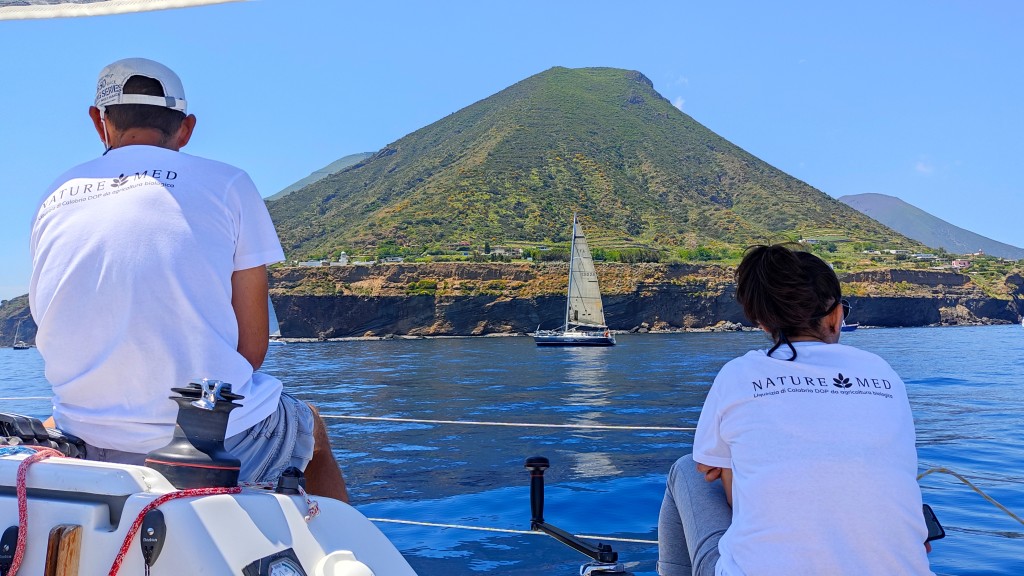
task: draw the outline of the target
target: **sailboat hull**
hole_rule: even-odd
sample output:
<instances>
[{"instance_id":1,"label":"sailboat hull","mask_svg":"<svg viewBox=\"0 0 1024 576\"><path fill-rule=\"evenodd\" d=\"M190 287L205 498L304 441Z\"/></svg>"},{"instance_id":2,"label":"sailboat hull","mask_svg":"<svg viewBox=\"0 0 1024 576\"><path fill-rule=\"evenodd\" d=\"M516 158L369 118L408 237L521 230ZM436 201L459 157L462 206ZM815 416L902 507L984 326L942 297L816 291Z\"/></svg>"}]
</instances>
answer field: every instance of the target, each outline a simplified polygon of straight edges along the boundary
<instances>
[{"instance_id":1,"label":"sailboat hull","mask_svg":"<svg viewBox=\"0 0 1024 576\"><path fill-rule=\"evenodd\" d=\"M611 346L615 345L615 338L610 333L606 332L564 331L543 331L532 334L537 346Z\"/></svg>"}]
</instances>

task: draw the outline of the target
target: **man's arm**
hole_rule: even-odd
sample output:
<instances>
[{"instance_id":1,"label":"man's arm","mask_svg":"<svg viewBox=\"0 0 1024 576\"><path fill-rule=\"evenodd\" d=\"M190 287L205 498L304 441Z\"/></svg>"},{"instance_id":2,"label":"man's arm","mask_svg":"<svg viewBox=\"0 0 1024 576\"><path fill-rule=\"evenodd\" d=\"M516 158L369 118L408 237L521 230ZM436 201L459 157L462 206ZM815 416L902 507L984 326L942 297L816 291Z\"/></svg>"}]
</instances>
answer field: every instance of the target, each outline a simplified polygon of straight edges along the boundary
<instances>
[{"instance_id":1,"label":"man's arm","mask_svg":"<svg viewBox=\"0 0 1024 576\"><path fill-rule=\"evenodd\" d=\"M238 352L248 360L255 371L261 367L268 349L269 337L268 286L266 266L259 266L249 269L236 271L232 275L232 306L238 322Z\"/></svg>"}]
</instances>

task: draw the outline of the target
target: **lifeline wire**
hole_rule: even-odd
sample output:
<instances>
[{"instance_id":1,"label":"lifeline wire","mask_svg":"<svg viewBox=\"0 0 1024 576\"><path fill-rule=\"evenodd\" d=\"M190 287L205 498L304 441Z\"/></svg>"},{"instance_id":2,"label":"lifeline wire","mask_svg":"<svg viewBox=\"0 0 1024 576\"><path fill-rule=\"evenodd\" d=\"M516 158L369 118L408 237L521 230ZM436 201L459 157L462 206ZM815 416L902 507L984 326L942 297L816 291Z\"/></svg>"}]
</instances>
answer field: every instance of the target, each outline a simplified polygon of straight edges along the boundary
<instances>
[{"instance_id":1,"label":"lifeline wire","mask_svg":"<svg viewBox=\"0 0 1024 576\"><path fill-rule=\"evenodd\" d=\"M696 431L694 427L633 426L598 425L578 424L554 424L532 423L498 422L451 420L438 420L403 418L356 416L321 414L321 417L326 418L413 423L474 425L492 426L559 428L578 429L623 430L652 431Z\"/></svg>"},{"instance_id":2,"label":"lifeline wire","mask_svg":"<svg viewBox=\"0 0 1024 576\"><path fill-rule=\"evenodd\" d=\"M611 430L654 431L669 431L690 432L695 431L696 427L640 426L594 425L582 424L554 424L532 423L497 422L446 420L440 420L401 418L321 414L321 418L347 419L356 420L435 424L449 424L520 427ZM48 400L52 397L11 397L7 398L0 398L0 401L33 400Z\"/></svg>"},{"instance_id":3,"label":"lifeline wire","mask_svg":"<svg viewBox=\"0 0 1024 576\"><path fill-rule=\"evenodd\" d=\"M529 535L543 535L541 532L452 524L378 518L367 518L374 522L392 523L432 527L447 528ZM989 496L960 474L943 467L934 467L917 476L918 481L933 473L944 473L954 476L988 501L1017 521L1024 524L1022 519L1004 506ZM591 535L575 535L575 537L604 541L635 543L657 545L658 541Z\"/></svg>"},{"instance_id":4,"label":"lifeline wire","mask_svg":"<svg viewBox=\"0 0 1024 576\"><path fill-rule=\"evenodd\" d=\"M918 481L927 476L933 473L943 473L951 475L958 479L995 506L1020 523L1024 525L1024 520L1012 512L1007 508L983 492L963 476L955 472L944 467L934 467L922 473L917 477Z\"/></svg>"},{"instance_id":5,"label":"lifeline wire","mask_svg":"<svg viewBox=\"0 0 1024 576\"><path fill-rule=\"evenodd\" d=\"M695 427L630 426L571 424L556 424L439 420L402 418L320 414L324 418L394 422L437 424L449 424L520 427L613 430L656 431L696 431ZM1019 523L1024 524L1024 520L978 488L962 475L943 467L934 467L917 476L918 481L933 473L944 473L955 477ZM374 521L413 524L432 526L531 534L536 532L520 531L453 525L382 519L370 519ZM49 400L51 397L9 397L0 399L0 401L33 400ZM623 539L604 538L608 540L643 543L657 543L652 541ZM579 536L589 538L602 538L590 536Z\"/></svg>"},{"instance_id":6,"label":"lifeline wire","mask_svg":"<svg viewBox=\"0 0 1024 576\"><path fill-rule=\"evenodd\" d=\"M367 518L373 522L379 522L445 528L463 529L479 531L498 532L502 533L545 536L546 534L537 531L519 530L452 524L377 518ZM656 540L633 539L592 535L575 535L576 537L604 541L609 541L648 544L658 544Z\"/></svg>"},{"instance_id":7,"label":"lifeline wire","mask_svg":"<svg viewBox=\"0 0 1024 576\"><path fill-rule=\"evenodd\" d=\"M0 398L0 401L5 401L36 400L51 400L52 398L50 395L45 397L14 397Z\"/></svg>"}]
</instances>

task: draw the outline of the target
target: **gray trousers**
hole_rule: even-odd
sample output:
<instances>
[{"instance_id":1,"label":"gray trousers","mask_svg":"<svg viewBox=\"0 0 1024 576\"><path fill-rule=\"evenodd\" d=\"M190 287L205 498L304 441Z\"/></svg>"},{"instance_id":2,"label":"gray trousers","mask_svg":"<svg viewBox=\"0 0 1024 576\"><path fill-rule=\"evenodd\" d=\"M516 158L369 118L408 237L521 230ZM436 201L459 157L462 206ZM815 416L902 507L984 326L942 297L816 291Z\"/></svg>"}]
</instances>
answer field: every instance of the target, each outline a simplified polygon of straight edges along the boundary
<instances>
[{"instance_id":1,"label":"gray trousers","mask_svg":"<svg viewBox=\"0 0 1024 576\"><path fill-rule=\"evenodd\" d=\"M732 510L728 504L720 481L709 483L704 479L704 475L697 471L691 455L686 455L674 463L669 473L665 495L659 516L658 535L659 549L658 574L662 576L714 576L716 564L719 558L718 541L732 522Z\"/></svg>"}]
</instances>

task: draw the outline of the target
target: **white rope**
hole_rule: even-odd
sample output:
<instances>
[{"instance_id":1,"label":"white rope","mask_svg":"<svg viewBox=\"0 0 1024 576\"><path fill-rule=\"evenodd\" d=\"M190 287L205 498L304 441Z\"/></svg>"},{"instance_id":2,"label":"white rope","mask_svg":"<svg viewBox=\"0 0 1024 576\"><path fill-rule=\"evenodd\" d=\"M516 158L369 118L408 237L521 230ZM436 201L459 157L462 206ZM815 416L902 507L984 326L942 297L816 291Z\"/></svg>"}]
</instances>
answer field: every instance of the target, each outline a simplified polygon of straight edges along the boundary
<instances>
[{"instance_id":1,"label":"white rope","mask_svg":"<svg viewBox=\"0 0 1024 576\"><path fill-rule=\"evenodd\" d=\"M634 539L626 538L612 537L593 535L576 535L577 537L602 541L610 541L631 543L650 544L657 545L659 541L655 540Z\"/></svg>"},{"instance_id":2,"label":"white rope","mask_svg":"<svg viewBox=\"0 0 1024 576\"><path fill-rule=\"evenodd\" d=\"M438 420L403 418L358 416L321 414L321 417L326 418L413 423L474 425L489 426L524 427L583 429L618 430L659 431L696 431L694 427L632 426L599 425L577 424L554 424L532 423L498 422L471 421L459 420Z\"/></svg>"},{"instance_id":3,"label":"white rope","mask_svg":"<svg viewBox=\"0 0 1024 576\"><path fill-rule=\"evenodd\" d=\"M367 518L373 522L390 523L445 528L464 529L468 530L494 532L524 535L547 535L538 531L519 530L452 524L425 522L404 520L377 518ZM576 537L596 540L646 544L657 544L657 540L647 540L591 535L575 535Z\"/></svg>"},{"instance_id":4,"label":"white rope","mask_svg":"<svg viewBox=\"0 0 1024 576\"><path fill-rule=\"evenodd\" d=\"M502 533L531 535L542 533L530 531L495 528L453 524L449 524L415 521L378 518L366 518L373 522L391 523L432 527L462 529L479 531L498 532Z\"/></svg>"},{"instance_id":5,"label":"white rope","mask_svg":"<svg viewBox=\"0 0 1024 576\"><path fill-rule=\"evenodd\" d=\"M45 397L14 397L0 398L0 401L10 401L31 400L51 400L52 398L50 395Z\"/></svg>"},{"instance_id":6,"label":"white rope","mask_svg":"<svg viewBox=\"0 0 1024 576\"><path fill-rule=\"evenodd\" d=\"M642 426L595 425L585 424L555 424L533 423L499 422L472 421L464 420L440 420L405 418L359 416L328 414L321 414L321 417L326 418L358 420L434 424L446 424L492 426L550 428L577 429L649 431L665 431L688 432L696 431L696 427ZM39 400L51 400L53 397L14 397L0 398L0 401Z\"/></svg>"},{"instance_id":7,"label":"white rope","mask_svg":"<svg viewBox=\"0 0 1024 576\"><path fill-rule=\"evenodd\" d=\"M1015 514L1006 507L982 491L961 474L943 467L934 467L918 475L918 481L933 473L944 473L955 477L989 502L1018 522L1024 525L1024 519Z\"/></svg>"}]
</instances>

